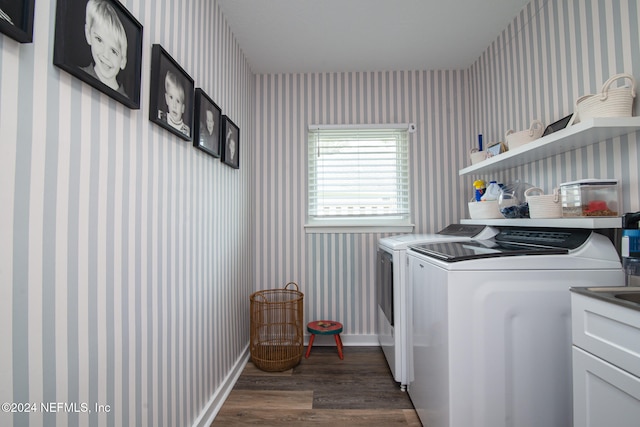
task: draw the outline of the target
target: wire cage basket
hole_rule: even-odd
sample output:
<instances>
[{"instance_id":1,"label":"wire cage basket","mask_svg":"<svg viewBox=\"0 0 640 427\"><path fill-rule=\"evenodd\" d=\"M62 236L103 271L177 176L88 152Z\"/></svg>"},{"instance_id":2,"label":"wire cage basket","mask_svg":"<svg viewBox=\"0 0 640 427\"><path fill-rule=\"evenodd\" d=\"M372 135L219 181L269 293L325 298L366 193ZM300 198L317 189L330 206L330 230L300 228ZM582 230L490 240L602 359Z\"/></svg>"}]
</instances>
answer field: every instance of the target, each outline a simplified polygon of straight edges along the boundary
<instances>
[{"instance_id":1,"label":"wire cage basket","mask_svg":"<svg viewBox=\"0 0 640 427\"><path fill-rule=\"evenodd\" d=\"M298 284L289 281L283 289L264 290L253 293L250 297L250 352L252 361L256 367L264 371L275 372L288 370L299 364L302 357L304 347L303 336L303 293L299 292Z\"/></svg>"}]
</instances>

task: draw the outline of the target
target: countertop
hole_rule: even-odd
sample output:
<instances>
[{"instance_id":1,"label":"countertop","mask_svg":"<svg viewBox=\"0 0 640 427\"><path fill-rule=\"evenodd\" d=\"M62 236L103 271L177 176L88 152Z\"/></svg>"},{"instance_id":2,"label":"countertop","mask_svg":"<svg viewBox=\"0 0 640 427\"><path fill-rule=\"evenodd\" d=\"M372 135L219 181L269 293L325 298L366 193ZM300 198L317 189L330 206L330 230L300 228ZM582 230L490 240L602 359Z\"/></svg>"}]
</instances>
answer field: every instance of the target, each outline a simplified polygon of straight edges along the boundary
<instances>
[{"instance_id":1,"label":"countertop","mask_svg":"<svg viewBox=\"0 0 640 427\"><path fill-rule=\"evenodd\" d=\"M640 303L623 299L618 296L624 295L635 294L640 295L640 287L630 286L632 287L573 287L569 290L573 292L598 299L621 306L640 312Z\"/></svg>"}]
</instances>

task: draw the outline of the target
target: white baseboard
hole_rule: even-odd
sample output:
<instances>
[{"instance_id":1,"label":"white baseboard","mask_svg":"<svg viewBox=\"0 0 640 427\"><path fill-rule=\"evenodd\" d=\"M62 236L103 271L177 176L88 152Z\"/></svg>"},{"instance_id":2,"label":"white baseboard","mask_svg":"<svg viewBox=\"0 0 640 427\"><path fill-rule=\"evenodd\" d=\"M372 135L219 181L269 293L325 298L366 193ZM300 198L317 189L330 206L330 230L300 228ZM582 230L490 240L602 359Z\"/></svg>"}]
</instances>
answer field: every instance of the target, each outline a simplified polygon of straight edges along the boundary
<instances>
[{"instance_id":1,"label":"white baseboard","mask_svg":"<svg viewBox=\"0 0 640 427\"><path fill-rule=\"evenodd\" d=\"M249 346L248 343L241 355L221 385L211 398L200 415L193 423L193 427L207 427L211 425L234 386L249 360L250 356ZM378 335L360 335L340 334L344 346L379 346ZM316 335L314 342L314 346L335 346L335 340L333 336ZM308 345L309 336L305 336L305 346Z\"/></svg>"},{"instance_id":2,"label":"white baseboard","mask_svg":"<svg viewBox=\"0 0 640 427\"><path fill-rule=\"evenodd\" d=\"M250 355L248 343L247 345L239 358L221 385L211 398L198 418L193 422L193 427L209 427L212 423L240 376L249 360Z\"/></svg>"}]
</instances>

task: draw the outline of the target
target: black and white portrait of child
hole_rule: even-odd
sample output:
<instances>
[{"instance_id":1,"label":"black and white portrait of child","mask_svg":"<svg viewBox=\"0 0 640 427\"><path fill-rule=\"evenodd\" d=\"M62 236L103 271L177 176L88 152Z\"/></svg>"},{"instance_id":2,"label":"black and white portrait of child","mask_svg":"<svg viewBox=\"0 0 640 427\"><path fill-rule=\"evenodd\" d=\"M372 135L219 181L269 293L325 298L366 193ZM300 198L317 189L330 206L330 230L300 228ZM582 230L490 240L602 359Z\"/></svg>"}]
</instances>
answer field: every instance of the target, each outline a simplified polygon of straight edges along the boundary
<instances>
[{"instance_id":1,"label":"black and white portrait of child","mask_svg":"<svg viewBox=\"0 0 640 427\"><path fill-rule=\"evenodd\" d=\"M23 20L23 14L24 6L22 1L10 0L0 0L0 20L15 26L20 26Z\"/></svg>"},{"instance_id":2,"label":"black and white portrait of child","mask_svg":"<svg viewBox=\"0 0 640 427\"><path fill-rule=\"evenodd\" d=\"M168 70L165 74L163 89L163 97L158 97L159 103L161 99L164 99L166 110L158 109L158 119L162 120L170 126L186 136L190 136L190 128L185 122L184 117L186 105L186 96L184 84L175 72Z\"/></svg>"},{"instance_id":3,"label":"black and white portrait of child","mask_svg":"<svg viewBox=\"0 0 640 427\"><path fill-rule=\"evenodd\" d=\"M116 10L107 0L88 0L86 7L86 13L84 30L86 41L90 47L92 62L81 69L90 75L124 96L128 96L122 85L117 78L121 70L125 70L127 63L127 52L128 42L126 32Z\"/></svg>"},{"instance_id":4,"label":"black and white portrait of child","mask_svg":"<svg viewBox=\"0 0 640 427\"><path fill-rule=\"evenodd\" d=\"M33 40L33 27L35 0L0 0L0 32L20 43L31 43ZM3 35L0 35L0 40L2 40Z\"/></svg>"},{"instance_id":5,"label":"black and white portrait of child","mask_svg":"<svg viewBox=\"0 0 640 427\"><path fill-rule=\"evenodd\" d=\"M141 68L142 60L142 26L132 14L117 0L57 0L54 52L54 64L109 96L131 108L138 109L140 105Z\"/></svg>"},{"instance_id":6,"label":"black and white portrait of child","mask_svg":"<svg viewBox=\"0 0 640 427\"><path fill-rule=\"evenodd\" d=\"M223 150L223 162L228 165L234 168L239 168L239 129L230 119L226 118L223 142L224 146Z\"/></svg>"},{"instance_id":7,"label":"black and white portrait of child","mask_svg":"<svg viewBox=\"0 0 640 427\"><path fill-rule=\"evenodd\" d=\"M228 129L226 137L226 159L231 163L235 163L237 152L237 136L233 129Z\"/></svg>"},{"instance_id":8,"label":"black and white portrait of child","mask_svg":"<svg viewBox=\"0 0 640 427\"><path fill-rule=\"evenodd\" d=\"M202 109L199 138L200 145L204 147L211 152L215 154L219 154L218 137L219 139L219 115L211 106L207 106Z\"/></svg>"}]
</instances>

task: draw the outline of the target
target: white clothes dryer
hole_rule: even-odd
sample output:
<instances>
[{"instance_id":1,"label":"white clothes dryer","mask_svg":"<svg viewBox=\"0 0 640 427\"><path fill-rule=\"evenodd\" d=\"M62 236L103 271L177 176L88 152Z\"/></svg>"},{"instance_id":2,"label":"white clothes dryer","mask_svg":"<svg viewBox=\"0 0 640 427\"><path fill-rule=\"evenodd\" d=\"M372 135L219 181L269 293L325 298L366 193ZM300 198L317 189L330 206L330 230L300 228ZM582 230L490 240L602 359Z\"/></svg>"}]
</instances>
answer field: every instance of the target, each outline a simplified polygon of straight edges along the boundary
<instances>
[{"instance_id":1,"label":"white clothes dryer","mask_svg":"<svg viewBox=\"0 0 640 427\"><path fill-rule=\"evenodd\" d=\"M377 332L379 341L396 382L400 383L401 389L405 390L407 382L407 360L408 356L407 339L408 310L407 287L407 269L406 250L409 245L427 242L464 241L474 238L479 239L487 239L498 233L497 229L483 225L474 225L452 224L437 233L431 234L408 234L391 236L380 239L377 254L376 281L377 307Z\"/></svg>"},{"instance_id":2,"label":"white clothes dryer","mask_svg":"<svg viewBox=\"0 0 640 427\"><path fill-rule=\"evenodd\" d=\"M412 245L408 250L411 310L411 322L409 335L408 392L422 423L431 427L566 427L572 425L571 328L570 288L577 286L619 286L625 281L617 252L609 239L590 230L501 227L501 232L491 239L479 241L432 243Z\"/></svg>"}]
</instances>

